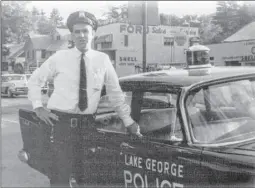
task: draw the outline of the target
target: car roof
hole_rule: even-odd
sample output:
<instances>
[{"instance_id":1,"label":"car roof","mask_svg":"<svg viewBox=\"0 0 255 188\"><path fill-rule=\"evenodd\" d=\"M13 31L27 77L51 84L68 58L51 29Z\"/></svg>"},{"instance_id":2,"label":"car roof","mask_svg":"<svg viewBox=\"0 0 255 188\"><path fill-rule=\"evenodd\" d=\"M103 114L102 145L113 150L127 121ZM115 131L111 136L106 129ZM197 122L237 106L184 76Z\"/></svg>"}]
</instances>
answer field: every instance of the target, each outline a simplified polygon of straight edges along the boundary
<instances>
[{"instance_id":1,"label":"car roof","mask_svg":"<svg viewBox=\"0 0 255 188\"><path fill-rule=\"evenodd\" d=\"M244 75L254 74L255 76L255 67L242 66L236 67L224 66L226 67L214 67L214 65L211 69L211 73L206 75L200 76L193 76L189 75L189 69L177 69L158 71L144 73L128 76L123 77L119 79L121 84L125 84L137 82L150 82L161 83L167 85L171 85L177 87L187 87L197 83L201 83L207 81L218 79L233 77Z\"/></svg>"}]
</instances>

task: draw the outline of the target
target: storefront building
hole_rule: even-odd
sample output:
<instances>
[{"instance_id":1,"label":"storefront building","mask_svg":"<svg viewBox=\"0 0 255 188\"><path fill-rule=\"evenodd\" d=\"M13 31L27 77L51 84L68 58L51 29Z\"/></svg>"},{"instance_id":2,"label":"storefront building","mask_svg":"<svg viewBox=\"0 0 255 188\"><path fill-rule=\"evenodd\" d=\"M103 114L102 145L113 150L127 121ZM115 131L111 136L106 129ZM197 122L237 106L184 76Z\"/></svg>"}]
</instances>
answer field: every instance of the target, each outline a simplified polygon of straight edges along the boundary
<instances>
[{"instance_id":1,"label":"storefront building","mask_svg":"<svg viewBox=\"0 0 255 188\"><path fill-rule=\"evenodd\" d=\"M222 43L218 44L207 45L210 49L210 62L216 66L255 66L255 22L252 22L243 28L233 35L223 41Z\"/></svg>"},{"instance_id":2,"label":"storefront building","mask_svg":"<svg viewBox=\"0 0 255 188\"><path fill-rule=\"evenodd\" d=\"M104 25L99 27L96 33L95 42L95 49L102 51L108 54L117 72L118 76L123 76L137 73L142 70L143 52L142 45L143 47L142 39L143 27L140 25L132 25L125 23L110 23L112 24ZM199 37L198 28L190 27L182 27L160 26L148 26L146 30L147 35L146 46L146 60L147 67L170 66L181 67L186 64L186 59L185 51L190 45L190 39Z\"/></svg>"}]
</instances>

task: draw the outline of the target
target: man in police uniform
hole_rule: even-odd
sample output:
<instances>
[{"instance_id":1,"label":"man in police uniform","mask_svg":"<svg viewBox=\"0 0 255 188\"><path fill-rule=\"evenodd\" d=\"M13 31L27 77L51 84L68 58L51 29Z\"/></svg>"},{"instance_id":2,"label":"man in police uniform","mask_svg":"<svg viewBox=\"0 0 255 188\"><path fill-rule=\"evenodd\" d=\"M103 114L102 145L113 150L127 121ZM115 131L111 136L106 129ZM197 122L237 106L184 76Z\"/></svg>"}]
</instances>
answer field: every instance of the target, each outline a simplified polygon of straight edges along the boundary
<instances>
[{"instance_id":1,"label":"man in police uniform","mask_svg":"<svg viewBox=\"0 0 255 188\"><path fill-rule=\"evenodd\" d=\"M70 49L58 51L43 63L40 68L33 73L28 84L29 91L28 96L38 117L47 124L53 126L53 133L54 137L52 145L53 153L52 174L50 178L51 185L64 186L69 184L70 174L73 174L78 183L83 181L80 175L85 173L79 157L83 156L80 148L89 147L89 141L91 137L91 132L96 131L94 124L94 113L96 112L100 97L102 87L105 85L109 101L112 106L123 121L129 133L136 136L141 137L139 125L130 117L130 108L125 102L125 97L120 87L117 75L108 56L106 54L91 49L91 43L97 28L97 22L95 16L85 11L78 11L71 14L67 20L67 26L71 33L72 39L76 47ZM41 96L41 86L49 80L54 80L54 90L48 101L47 108L43 107ZM86 140L81 139L86 138Z\"/></svg>"}]
</instances>

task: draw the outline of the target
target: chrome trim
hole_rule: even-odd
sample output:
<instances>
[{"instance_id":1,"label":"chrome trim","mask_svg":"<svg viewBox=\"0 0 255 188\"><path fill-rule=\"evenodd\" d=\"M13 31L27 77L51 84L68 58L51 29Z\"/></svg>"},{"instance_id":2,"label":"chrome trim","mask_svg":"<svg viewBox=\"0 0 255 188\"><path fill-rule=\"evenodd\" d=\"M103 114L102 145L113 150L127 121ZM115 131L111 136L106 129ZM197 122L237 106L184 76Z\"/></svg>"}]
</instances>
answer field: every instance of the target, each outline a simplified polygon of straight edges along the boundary
<instances>
[{"instance_id":1,"label":"chrome trim","mask_svg":"<svg viewBox=\"0 0 255 188\"><path fill-rule=\"evenodd\" d=\"M184 104L184 99L188 91L188 89L184 87L181 92L179 100L180 112L181 110L182 118L183 122L186 136L187 140L187 144L190 145L192 144L192 142L190 134L189 125L187 119L187 117Z\"/></svg>"},{"instance_id":2,"label":"chrome trim","mask_svg":"<svg viewBox=\"0 0 255 188\"><path fill-rule=\"evenodd\" d=\"M30 157L29 153L28 153L23 150L21 150L20 152L19 150L18 157L21 162L27 163Z\"/></svg>"},{"instance_id":3,"label":"chrome trim","mask_svg":"<svg viewBox=\"0 0 255 188\"><path fill-rule=\"evenodd\" d=\"M249 138L251 139L241 140L243 141L228 142L224 143L212 144L195 143L193 143L193 146L206 147L216 147L227 146L236 144L240 144L246 142L248 142L254 140L255 142L255 138Z\"/></svg>"}]
</instances>

